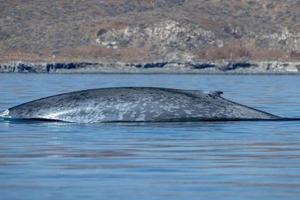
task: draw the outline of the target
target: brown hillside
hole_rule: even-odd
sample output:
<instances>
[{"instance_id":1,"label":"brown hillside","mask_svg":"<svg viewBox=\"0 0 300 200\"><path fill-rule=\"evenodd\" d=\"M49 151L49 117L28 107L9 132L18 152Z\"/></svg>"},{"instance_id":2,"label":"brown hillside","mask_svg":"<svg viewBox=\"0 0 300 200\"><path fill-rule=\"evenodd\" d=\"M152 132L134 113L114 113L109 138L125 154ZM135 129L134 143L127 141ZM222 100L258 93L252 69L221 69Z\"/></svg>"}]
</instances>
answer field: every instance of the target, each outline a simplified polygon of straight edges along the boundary
<instances>
[{"instance_id":1,"label":"brown hillside","mask_svg":"<svg viewBox=\"0 0 300 200\"><path fill-rule=\"evenodd\" d=\"M253 0L146 0L89 0L85 1L75 0L8 0L0 0L0 59L5 61L16 60L32 61L65 60L77 59L82 60L107 60L133 62L148 60L188 60L192 59L217 60L223 59L234 60L244 59L263 60L300 60L300 0L263 0L259 1Z\"/></svg>"}]
</instances>

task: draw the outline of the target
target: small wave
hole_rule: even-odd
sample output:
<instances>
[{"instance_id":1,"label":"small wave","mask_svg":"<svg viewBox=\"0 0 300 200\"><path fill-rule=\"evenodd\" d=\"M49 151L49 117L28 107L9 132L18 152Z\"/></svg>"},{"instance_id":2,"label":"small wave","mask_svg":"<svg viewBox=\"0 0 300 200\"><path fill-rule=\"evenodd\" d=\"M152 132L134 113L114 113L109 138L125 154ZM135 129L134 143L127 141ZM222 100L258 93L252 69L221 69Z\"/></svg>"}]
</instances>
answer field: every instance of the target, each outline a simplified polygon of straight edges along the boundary
<instances>
[{"instance_id":1,"label":"small wave","mask_svg":"<svg viewBox=\"0 0 300 200\"><path fill-rule=\"evenodd\" d=\"M0 117L3 118L8 118L9 116L9 110L5 110L5 111L0 112Z\"/></svg>"}]
</instances>

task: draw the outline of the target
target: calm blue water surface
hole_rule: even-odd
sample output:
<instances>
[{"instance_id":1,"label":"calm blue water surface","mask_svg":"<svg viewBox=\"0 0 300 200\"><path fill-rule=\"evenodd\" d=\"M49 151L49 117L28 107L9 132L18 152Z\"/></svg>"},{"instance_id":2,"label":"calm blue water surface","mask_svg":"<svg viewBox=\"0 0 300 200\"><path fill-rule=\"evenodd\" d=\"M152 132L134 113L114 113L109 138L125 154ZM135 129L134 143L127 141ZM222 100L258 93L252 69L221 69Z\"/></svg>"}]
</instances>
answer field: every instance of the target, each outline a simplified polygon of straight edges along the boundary
<instances>
[{"instance_id":1,"label":"calm blue water surface","mask_svg":"<svg viewBox=\"0 0 300 200\"><path fill-rule=\"evenodd\" d=\"M0 120L0 200L33 200L64 199L71 200L94 199L115 200L126 199L135 200L186 199L190 200L207 199L295 199L300 199L300 122L223 122L171 123L77 124L63 123L8 121ZM121 86L148 86L171 87L187 89L222 90L226 98L279 115L290 117L300 117L300 76L277 76L167 75L48 75L26 74L0 74L0 110L41 97L82 89Z\"/></svg>"}]
</instances>

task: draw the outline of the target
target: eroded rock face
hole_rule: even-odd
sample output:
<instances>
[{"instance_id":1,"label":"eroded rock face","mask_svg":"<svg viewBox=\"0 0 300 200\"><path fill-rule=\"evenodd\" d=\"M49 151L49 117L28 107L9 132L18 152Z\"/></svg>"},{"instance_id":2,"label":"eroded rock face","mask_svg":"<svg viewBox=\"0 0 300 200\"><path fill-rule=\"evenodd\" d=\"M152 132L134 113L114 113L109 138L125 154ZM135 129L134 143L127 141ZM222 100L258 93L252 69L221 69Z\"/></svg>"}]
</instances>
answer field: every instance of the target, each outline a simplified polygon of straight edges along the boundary
<instances>
[{"instance_id":1,"label":"eroded rock face","mask_svg":"<svg viewBox=\"0 0 300 200\"><path fill-rule=\"evenodd\" d=\"M126 25L121 28L103 28L98 31L95 43L102 47L114 49L130 48L141 49L146 49L149 53L149 55L155 58L177 60L183 57L187 57L191 58L196 57L212 59L234 59L244 57L255 58L258 50L264 51L265 55L258 57L262 60L265 56L266 60L276 57L280 58L285 58L293 53L297 56L300 51L300 32L294 31L290 31L287 27L283 27L270 34L262 32L258 34L251 31L242 26L241 27L228 24L221 30L208 30L196 24L189 22L182 22L169 19L165 19L156 23L133 25ZM219 56L214 49L221 49L217 51L225 52ZM203 55L196 54L197 49L201 51ZM215 53L210 57L211 52L207 49ZM238 47L239 49L234 49Z\"/></svg>"},{"instance_id":2,"label":"eroded rock face","mask_svg":"<svg viewBox=\"0 0 300 200\"><path fill-rule=\"evenodd\" d=\"M270 34L266 34L259 36L256 37L256 44L258 47L276 49L280 49L288 51L300 51L300 32L292 32L286 27L285 27L277 32Z\"/></svg>"},{"instance_id":3,"label":"eroded rock face","mask_svg":"<svg viewBox=\"0 0 300 200\"><path fill-rule=\"evenodd\" d=\"M206 30L195 24L188 23L181 23L174 20L167 19L156 23L148 24L141 24L137 26L131 26L129 25L124 28L120 29L100 29L97 34L96 43L107 48L115 48L113 49L122 48L132 47L141 48L147 48L149 52L154 53L161 53L165 55L171 52L182 51L182 52L187 51L198 48L204 48L209 45L216 45L216 38L213 32Z\"/></svg>"}]
</instances>

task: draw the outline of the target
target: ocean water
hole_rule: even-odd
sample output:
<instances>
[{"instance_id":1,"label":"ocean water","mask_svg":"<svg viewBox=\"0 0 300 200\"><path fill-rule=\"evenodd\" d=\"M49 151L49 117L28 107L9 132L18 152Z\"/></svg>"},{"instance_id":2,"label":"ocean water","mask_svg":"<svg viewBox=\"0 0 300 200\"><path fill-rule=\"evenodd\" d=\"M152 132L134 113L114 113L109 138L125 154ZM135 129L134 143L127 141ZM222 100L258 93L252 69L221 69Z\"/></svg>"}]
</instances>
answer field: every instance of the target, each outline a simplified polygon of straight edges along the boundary
<instances>
[{"instance_id":1,"label":"ocean water","mask_svg":"<svg viewBox=\"0 0 300 200\"><path fill-rule=\"evenodd\" d=\"M208 199L300 199L300 121L277 122L204 122L182 123L128 123L106 124L78 124L51 122L32 122L0 120L0 200L16 200L65 199L69 200L94 199L116 200L123 199L134 200L187 199L191 200ZM218 90L224 91L224 97L277 115L289 117L300 117L300 76L289 76L199 75L54 75L21 74L0 74L0 110L35 99L64 92L91 88L125 86L155 86L187 89Z\"/></svg>"}]
</instances>

